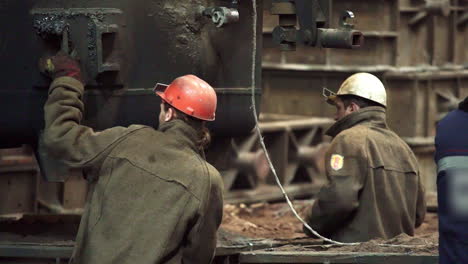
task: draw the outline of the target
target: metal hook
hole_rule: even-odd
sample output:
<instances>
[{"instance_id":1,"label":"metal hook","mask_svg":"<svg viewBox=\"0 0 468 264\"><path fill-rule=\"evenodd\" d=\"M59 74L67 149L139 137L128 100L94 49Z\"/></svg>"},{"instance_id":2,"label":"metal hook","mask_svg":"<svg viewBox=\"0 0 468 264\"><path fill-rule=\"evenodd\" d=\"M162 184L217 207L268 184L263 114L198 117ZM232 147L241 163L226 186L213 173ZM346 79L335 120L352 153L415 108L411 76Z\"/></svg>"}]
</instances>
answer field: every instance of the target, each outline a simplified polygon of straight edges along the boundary
<instances>
[{"instance_id":1,"label":"metal hook","mask_svg":"<svg viewBox=\"0 0 468 264\"><path fill-rule=\"evenodd\" d=\"M348 10L344 10L346 11L343 11L341 16L340 19L340 23L339 23L342 28L353 29L354 27L355 26L351 23L348 23L347 20L355 18L355 16L353 12Z\"/></svg>"}]
</instances>

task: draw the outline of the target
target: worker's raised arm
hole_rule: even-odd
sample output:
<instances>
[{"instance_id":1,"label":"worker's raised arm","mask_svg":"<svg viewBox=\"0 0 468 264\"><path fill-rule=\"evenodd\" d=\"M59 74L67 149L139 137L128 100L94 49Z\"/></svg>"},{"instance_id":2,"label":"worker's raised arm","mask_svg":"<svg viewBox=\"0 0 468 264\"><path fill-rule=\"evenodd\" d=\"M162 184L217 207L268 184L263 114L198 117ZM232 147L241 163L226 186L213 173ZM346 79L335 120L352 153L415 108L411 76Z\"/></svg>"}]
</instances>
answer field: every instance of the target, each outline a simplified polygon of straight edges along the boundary
<instances>
[{"instance_id":1,"label":"worker's raised arm","mask_svg":"<svg viewBox=\"0 0 468 264\"><path fill-rule=\"evenodd\" d=\"M44 149L41 151L46 151L49 157L61 160L64 163L71 167L83 167L96 165L105 154L117 143L133 132L143 126L133 126L129 128L117 127L105 130L101 132L96 132L91 128L81 125L83 116L84 106L82 99L84 92L79 66L77 62L65 55L57 55L47 62L52 65L51 75L54 79L49 89L49 95L44 108L45 112L45 128L42 141Z\"/></svg>"},{"instance_id":2,"label":"worker's raised arm","mask_svg":"<svg viewBox=\"0 0 468 264\"><path fill-rule=\"evenodd\" d=\"M321 189L314 204L307 214L305 220L311 227L322 235L328 237L333 233L343 227L359 206L359 193L363 186L363 180L365 177L366 171L365 166L368 164L360 164L359 160L363 160L355 155L361 155L362 151L359 150L361 144L346 144L352 142L350 138L344 139L337 138L330 147L326 157L326 172L328 180L328 184ZM308 236L313 236L311 232L304 226L304 231Z\"/></svg>"}]
</instances>

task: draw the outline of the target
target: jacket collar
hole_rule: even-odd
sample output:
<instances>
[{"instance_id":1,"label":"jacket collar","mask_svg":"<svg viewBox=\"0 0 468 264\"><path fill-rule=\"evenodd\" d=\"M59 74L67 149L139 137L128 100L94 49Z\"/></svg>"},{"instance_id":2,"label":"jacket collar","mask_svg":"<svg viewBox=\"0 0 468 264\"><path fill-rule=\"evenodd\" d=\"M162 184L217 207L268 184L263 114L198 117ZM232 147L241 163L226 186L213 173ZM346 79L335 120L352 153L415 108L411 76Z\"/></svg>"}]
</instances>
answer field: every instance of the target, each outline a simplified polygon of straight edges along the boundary
<instances>
[{"instance_id":1,"label":"jacket collar","mask_svg":"<svg viewBox=\"0 0 468 264\"><path fill-rule=\"evenodd\" d=\"M200 152L196 145L198 138L198 134L196 130L182 120L175 119L164 123L159 126L158 130L164 133L172 134L176 136L178 141L180 144L189 146L192 149L197 152Z\"/></svg>"},{"instance_id":2,"label":"jacket collar","mask_svg":"<svg viewBox=\"0 0 468 264\"><path fill-rule=\"evenodd\" d=\"M367 107L359 110L346 116L339 120L326 131L326 135L333 137L337 136L341 132L354 126L359 125L363 125L374 126L383 128L387 128L386 119L386 112L385 108L378 106L371 107Z\"/></svg>"}]
</instances>

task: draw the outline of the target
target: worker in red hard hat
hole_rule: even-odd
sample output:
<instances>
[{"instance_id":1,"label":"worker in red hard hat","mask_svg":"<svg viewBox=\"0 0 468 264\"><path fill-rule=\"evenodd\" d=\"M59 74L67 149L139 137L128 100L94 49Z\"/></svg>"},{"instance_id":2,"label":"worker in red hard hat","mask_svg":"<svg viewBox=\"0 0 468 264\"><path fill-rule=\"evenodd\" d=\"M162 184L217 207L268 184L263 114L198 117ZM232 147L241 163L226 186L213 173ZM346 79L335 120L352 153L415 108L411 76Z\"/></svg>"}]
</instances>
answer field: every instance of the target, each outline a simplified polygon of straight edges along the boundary
<instances>
[{"instance_id":1,"label":"worker in red hard hat","mask_svg":"<svg viewBox=\"0 0 468 264\"><path fill-rule=\"evenodd\" d=\"M182 119L196 129L200 134L197 144L201 150L210 142L210 134L203 121L214 121L217 102L216 94L213 88L207 83L201 79L193 75L186 75L176 79L169 85L159 83L155 86L154 91L162 99L159 120L159 124L161 125L176 118Z\"/></svg>"},{"instance_id":2,"label":"worker in red hard hat","mask_svg":"<svg viewBox=\"0 0 468 264\"><path fill-rule=\"evenodd\" d=\"M157 84L155 93L162 98L159 129L138 125L127 127L115 127L98 132L81 124L84 108L82 100L84 87L79 64L68 56L61 54L41 61L41 70L53 79L45 107L45 128L42 141L44 150L48 156L60 160L71 168L80 168L90 183L90 190L87 204L81 221L71 262L87 264L150 263L211 263L216 245L216 233L222 219L223 198L222 193L222 180L218 171L204 160L203 149L209 141L209 134L204 124L215 119L216 103L216 93L210 85L196 76L188 75L177 78L169 86Z\"/></svg>"}]
</instances>

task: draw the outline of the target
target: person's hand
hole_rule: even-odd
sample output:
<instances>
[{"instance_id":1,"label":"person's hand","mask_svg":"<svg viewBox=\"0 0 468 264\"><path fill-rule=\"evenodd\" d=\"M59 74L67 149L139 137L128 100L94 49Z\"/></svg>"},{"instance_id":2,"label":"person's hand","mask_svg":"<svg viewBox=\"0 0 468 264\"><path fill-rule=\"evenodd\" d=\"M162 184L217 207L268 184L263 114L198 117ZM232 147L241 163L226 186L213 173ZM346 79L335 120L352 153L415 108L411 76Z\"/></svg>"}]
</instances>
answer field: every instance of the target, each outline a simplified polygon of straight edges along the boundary
<instances>
[{"instance_id":1,"label":"person's hand","mask_svg":"<svg viewBox=\"0 0 468 264\"><path fill-rule=\"evenodd\" d=\"M70 56L63 52L58 52L55 56L43 58L40 59L39 66L40 71L44 74L53 79L60 77L66 76L74 78L82 83L84 83L82 76L79 62Z\"/></svg>"}]
</instances>

